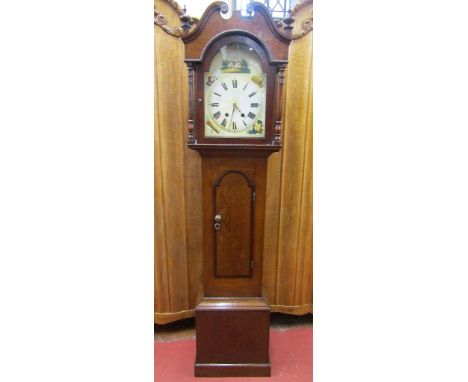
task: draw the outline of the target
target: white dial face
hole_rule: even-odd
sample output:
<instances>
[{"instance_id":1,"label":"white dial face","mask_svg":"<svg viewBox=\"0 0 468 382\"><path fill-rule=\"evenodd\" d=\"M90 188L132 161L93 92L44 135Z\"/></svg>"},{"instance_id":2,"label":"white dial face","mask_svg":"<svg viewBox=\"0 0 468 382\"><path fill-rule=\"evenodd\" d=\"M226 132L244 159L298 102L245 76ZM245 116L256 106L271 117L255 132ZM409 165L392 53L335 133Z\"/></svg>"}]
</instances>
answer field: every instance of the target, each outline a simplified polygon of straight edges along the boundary
<instances>
[{"instance_id":1,"label":"white dial face","mask_svg":"<svg viewBox=\"0 0 468 382\"><path fill-rule=\"evenodd\" d=\"M205 137L210 138L264 138L265 134L266 82L266 75L262 72L260 61L254 51L246 45L234 43L223 47L215 56L212 61L209 72L205 74Z\"/></svg>"}]
</instances>

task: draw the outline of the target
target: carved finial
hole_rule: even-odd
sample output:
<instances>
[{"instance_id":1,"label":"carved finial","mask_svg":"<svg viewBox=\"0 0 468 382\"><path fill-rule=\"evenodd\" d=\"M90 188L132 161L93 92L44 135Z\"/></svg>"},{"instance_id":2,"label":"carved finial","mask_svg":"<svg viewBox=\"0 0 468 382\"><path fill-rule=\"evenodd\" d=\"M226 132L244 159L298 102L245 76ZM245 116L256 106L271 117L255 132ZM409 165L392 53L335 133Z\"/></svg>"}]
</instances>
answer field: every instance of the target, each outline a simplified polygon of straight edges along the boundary
<instances>
[{"instance_id":1,"label":"carved finial","mask_svg":"<svg viewBox=\"0 0 468 382\"><path fill-rule=\"evenodd\" d=\"M293 16L292 18L291 11L291 9L289 9L288 14L288 18L287 16L284 20L283 18L283 23L286 24L284 28L287 33L291 33L291 32L293 28L292 24L293 24L295 20Z\"/></svg>"},{"instance_id":2,"label":"carved finial","mask_svg":"<svg viewBox=\"0 0 468 382\"><path fill-rule=\"evenodd\" d=\"M225 14L228 13L229 9L228 5L225 3L223 3L220 8L221 12L221 13Z\"/></svg>"},{"instance_id":3,"label":"carved finial","mask_svg":"<svg viewBox=\"0 0 468 382\"><path fill-rule=\"evenodd\" d=\"M189 31L191 27L192 21L191 23L192 19L189 15L187 15L186 5L184 5L183 12L180 17L181 22L182 20L182 24L181 26L184 32L184 34L187 34Z\"/></svg>"},{"instance_id":4,"label":"carved finial","mask_svg":"<svg viewBox=\"0 0 468 382\"><path fill-rule=\"evenodd\" d=\"M249 17L251 17L253 12L254 12L254 7L252 3L252 1L247 5L246 12L248 13Z\"/></svg>"}]
</instances>

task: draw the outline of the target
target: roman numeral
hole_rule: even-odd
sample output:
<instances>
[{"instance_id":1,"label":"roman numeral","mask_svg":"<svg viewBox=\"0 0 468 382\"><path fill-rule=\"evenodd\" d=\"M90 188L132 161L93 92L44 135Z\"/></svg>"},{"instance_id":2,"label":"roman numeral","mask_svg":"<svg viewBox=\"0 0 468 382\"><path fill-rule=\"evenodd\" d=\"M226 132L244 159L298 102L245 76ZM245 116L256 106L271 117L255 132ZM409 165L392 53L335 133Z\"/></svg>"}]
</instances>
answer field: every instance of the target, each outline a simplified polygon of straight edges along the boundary
<instances>
[{"instance_id":1,"label":"roman numeral","mask_svg":"<svg viewBox=\"0 0 468 382\"><path fill-rule=\"evenodd\" d=\"M248 82L247 82L243 89L244 92L247 86L248 86Z\"/></svg>"},{"instance_id":2,"label":"roman numeral","mask_svg":"<svg viewBox=\"0 0 468 382\"><path fill-rule=\"evenodd\" d=\"M249 111L248 116L249 118L254 119L255 118L255 114L254 114L250 112Z\"/></svg>"},{"instance_id":3,"label":"roman numeral","mask_svg":"<svg viewBox=\"0 0 468 382\"><path fill-rule=\"evenodd\" d=\"M222 126L225 127L227 122L227 119L223 119L223 121L221 123Z\"/></svg>"},{"instance_id":4,"label":"roman numeral","mask_svg":"<svg viewBox=\"0 0 468 382\"><path fill-rule=\"evenodd\" d=\"M219 111L214 114L213 115L214 118L217 119L221 116L221 112Z\"/></svg>"},{"instance_id":5,"label":"roman numeral","mask_svg":"<svg viewBox=\"0 0 468 382\"><path fill-rule=\"evenodd\" d=\"M219 103L213 103L212 102L211 107L219 107Z\"/></svg>"},{"instance_id":6,"label":"roman numeral","mask_svg":"<svg viewBox=\"0 0 468 382\"><path fill-rule=\"evenodd\" d=\"M232 128L233 130L237 130L237 127L235 122L232 122Z\"/></svg>"},{"instance_id":7,"label":"roman numeral","mask_svg":"<svg viewBox=\"0 0 468 382\"><path fill-rule=\"evenodd\" d=\"M232 81L233 88L237 88L237 79L235 79L233 80Z\"/></svg>"},{"instance_id":8,"label":"roman numeral","mask_svg":"<svg viewBox=\"0 0 468 382\"><path fill-rule=\"evenodd\" d=\"M259 107L259 104L257 103L251 103L251 107L255 107L255 108Z\"/></svg>"},{"instance_id":9,"label":"roman numeral","mask_svg":"<svg viewBox=\"0 0 468 382\"><path fill-rule=\"evenodd\" d=\"M245 126L247 126L246 122L244 120L242 121Z\"/></svg>"},{"instance_id":10,"label":"roman numeral","mask_svg":"<svg viewBox=\"0 0 468 382\"><path fill-rule=\"evenodd\" d=\"M257 92L252 92L254 93L249 94L249 97L251 97L255 95L256 93Z\"/></svg>"},{"instance_id":11,"label":"roman numeral","mask_svg":"<svg viewBox=\"0 0 468 382\"><path fill-rule=\"evenodd\" d=\"M214 93L215 95L220 96L221 96L221 95L215 92Z\"/></svg>"},{"instance_id":12,"label":"roman numeral","mask_svg":"<svg viewBox=\"0 0 468 382\"><path fill-rule=\"evenodd\" d=\"M226 90L227 90L227 86L223 81L222 83L222 87Z\"/></svg>"}]
</instances>

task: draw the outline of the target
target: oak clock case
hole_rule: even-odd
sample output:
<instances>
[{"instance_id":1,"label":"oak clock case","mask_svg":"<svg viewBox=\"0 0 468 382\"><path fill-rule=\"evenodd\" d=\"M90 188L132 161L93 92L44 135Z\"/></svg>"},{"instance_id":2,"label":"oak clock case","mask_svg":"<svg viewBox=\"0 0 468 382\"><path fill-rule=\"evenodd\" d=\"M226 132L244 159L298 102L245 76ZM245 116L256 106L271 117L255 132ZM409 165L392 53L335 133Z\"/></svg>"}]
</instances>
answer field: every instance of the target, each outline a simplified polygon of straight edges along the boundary
<instances>
[{"instance_id":1,"label":"oak clock case","mask_svg":"<svg viewBox=\"0 0 468 382\"><path fill-rule=\"evenodd\" d=\"M230 19L223 19L219 13L227 11L224 3L217 2L208 7L195 29L184 37L186 62L188 67L189 95L188 146L198 151L201 157L202 184L203 236L203 296L195 310L196 326L196 347L195 376L269 376L271 372L269 353L269 332L270 308L262 296L263 238L265 210L267 162L269 155L281 149L282 91L290 39L278 30L266 7L259 3L252 3L253 16L244 17L236 10Z\"/></svg>"}]
</instances>

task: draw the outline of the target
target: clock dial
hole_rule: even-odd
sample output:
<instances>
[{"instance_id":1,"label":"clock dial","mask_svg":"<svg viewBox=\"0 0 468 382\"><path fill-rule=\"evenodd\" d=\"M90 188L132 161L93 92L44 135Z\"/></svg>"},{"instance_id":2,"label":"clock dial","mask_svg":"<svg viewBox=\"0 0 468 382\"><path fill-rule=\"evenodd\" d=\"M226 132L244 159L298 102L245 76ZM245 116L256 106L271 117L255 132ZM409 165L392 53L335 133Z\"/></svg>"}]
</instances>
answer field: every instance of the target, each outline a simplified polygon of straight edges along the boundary
<instances>
[{"instance_id":1,"label":"clock dial","mask_svg":"<svg viewBox=\"0 0 468 382\"><path fill-rule=\"evenodd\" d=\"M205 74L205 137L210 138L265 138L265 133L264 125L266 104L266 74L262 72L260 60L253 49L244 44L237 43L224 46L214 57L211 63L209 72Z\"/></svg>"}]
</instances>

